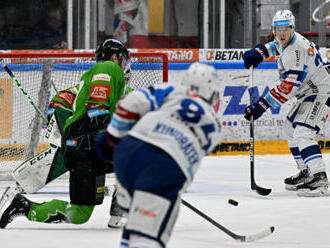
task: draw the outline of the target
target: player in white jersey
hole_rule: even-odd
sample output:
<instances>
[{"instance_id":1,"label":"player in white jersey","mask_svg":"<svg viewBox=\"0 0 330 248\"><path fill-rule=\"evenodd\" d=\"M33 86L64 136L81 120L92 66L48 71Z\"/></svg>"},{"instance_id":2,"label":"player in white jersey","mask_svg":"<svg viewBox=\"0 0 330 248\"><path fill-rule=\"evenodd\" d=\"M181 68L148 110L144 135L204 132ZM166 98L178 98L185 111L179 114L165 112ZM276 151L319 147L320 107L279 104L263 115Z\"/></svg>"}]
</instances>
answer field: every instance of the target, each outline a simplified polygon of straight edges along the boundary
<instances>
[{"instance_id":1,"label":"player in white jersey","mask_svg":"<svg viewBox=\"0 0 330 248\"><path fill-rule=\"evenodd\" d=\"M115 175L121 186L118 190L118 203L129 213L127 223L123 231L120 247L151 248L165 247L169 239L178 214L182 194L192 181L203 157L212 151L220 139L220 123L212 107L219 99L216 71L213 67L204 64L196 63L190 66L181 84L164 84L133 92L120 101L106 132L100 135L96 148L101 157L108 156L112 157L113 144L117 144L113 154Z\"/></svg>"},{"instance_id":2,"label":"player in white jersey","mask_svg":"<svg viewBox=\"0 0 330 248\"><path fill-rule=\"evenodd\" d=\"M298 167L299 173L296 175L285 179L285 185L287 190L298 190L298 195L305 196L318 196L328 194L328 182L325 163L322 157L320 149L315 139L316 134L323 128L328 117L330 105L330 65L322 60L319 52L319 48L314 43L309 41L295 31L295 19L291 11L287 10L281 10L276 13L272 21L273 31L275 35L275 40L264 45L258 44L255 48L248 51L243 55L245 68L255 67L267 57L279 55L277 61L280 78L277 86L270 90L264 98L260 97L257 102L247 107L245 117L249 120L252 114L256 120L270 107L277 108L282 104L295 97L297 100L295 106L288 112L285 130L287 134L289 147Z\"/></svg>"}]
</instances>

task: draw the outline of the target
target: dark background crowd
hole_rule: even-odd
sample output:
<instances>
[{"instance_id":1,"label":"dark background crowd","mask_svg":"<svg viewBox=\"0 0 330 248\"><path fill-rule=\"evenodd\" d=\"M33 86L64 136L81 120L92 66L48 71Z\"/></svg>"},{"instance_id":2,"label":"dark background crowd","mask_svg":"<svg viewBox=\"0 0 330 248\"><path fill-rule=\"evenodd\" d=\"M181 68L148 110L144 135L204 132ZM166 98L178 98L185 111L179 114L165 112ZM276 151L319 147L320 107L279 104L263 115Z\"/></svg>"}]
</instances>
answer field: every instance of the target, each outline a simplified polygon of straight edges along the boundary
<instances>
[{"instance_id":1,"label":"dark background crowd","mask_svg":"<svg viewBox=\"0 0 330 248\"><path fill-rule=\"evenodd\" d=\"M81 0L72 0L70 7L67 0L0 0L0 50L17 49L65 49L69 48L78 49L94 48L102 41L107 38L115 38L127 44L129 48L249 48L253 44L266 42L271 40L271 18L278 9L291 9L296 17L296 31L302 34L307 38L316 43L321 47L330 47L330 34L329 29L330 25L325 22L316 23L312 18L313 11L322 4L325 0L315 0L311 1L303 0L235 0L225 1L225 7L221 7L221 0L209 0L208 10L204 10L204 0L175 0L153 1L158 3L164 2L163 10L159 10L156 5L152 9L147 7L152 1L144 0L140 0L137 8L133 10L125 8L120 12L116 11L116 4L129 5L130 1L107 0L103 1L93 0L89 1ZM116 23L122 15L126 18L128 13L135 13L133 21L127 23L121 31L127 33L125 38L116 36ZM318 18L329 13L329 4L318 12ZM220 15L223 14L222 9L224 9L224 32L220 33L222 25ZM87 20L85 6L89 2L89 20ZM252 17L252 29L248 28L248 16ZM252 15L247 15L250 4L253 10ZM158 13L161 18L152 18L152 13ZM205 15L208 19L208 26L204 26ZM68 13L72 18L72 22L67 22ZM67 36L67 28L71 33ZM220 38L225 38L222 44ZM86 25L90 30L85 30ZM85 32L90 32L88 36ZM208 28L207 32L203 29Z\"/></svg>"},{"instance_id":2,"label":"dark background crowd","mask_svg":"<svg viewBox=\"0 0 330 248\"><path fill-rule=\"evenodd\" d=\"M0 50L9 49L63 49L67 48L66 25L66 2L61 0L54 0L50 1L36 0L32 1L16 0L7 1L1 0L0 2L2 7L0 10Z\"/></svg>"}]
</instances>

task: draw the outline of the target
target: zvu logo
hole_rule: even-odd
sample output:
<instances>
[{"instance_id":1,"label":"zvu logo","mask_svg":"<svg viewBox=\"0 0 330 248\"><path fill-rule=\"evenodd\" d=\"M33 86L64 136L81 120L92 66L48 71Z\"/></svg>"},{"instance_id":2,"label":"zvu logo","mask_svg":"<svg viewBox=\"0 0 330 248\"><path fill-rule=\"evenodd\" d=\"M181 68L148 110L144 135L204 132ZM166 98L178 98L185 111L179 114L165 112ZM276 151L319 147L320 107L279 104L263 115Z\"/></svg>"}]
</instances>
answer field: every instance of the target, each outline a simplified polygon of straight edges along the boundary
<instances>
[{"instance_id":1,"label":"zvu logo","mask_svg":"<svg viewBox=\"0 0 330 248\"><path fill-rule=\"evenodd\" d=\"M231 97L229 102L224 112L224 115L242 115L244 114L244 110L247 106L249 103L244 104L240 104L242 98L248 87L246 86L226 86L224 92L224 97L228 97L227 96ZM254 101L255 103L258 99L260 95L259 94L258 88L256 86L248 89L249 96L251 99L252 93L253 92L254 94ZM271 108L272 115L273 114L279 114L280 110L280 107L276 109ZM265 96L268 92L270 88L266 87L261 95L261 96Z\"/></svg>"}]
</instances>

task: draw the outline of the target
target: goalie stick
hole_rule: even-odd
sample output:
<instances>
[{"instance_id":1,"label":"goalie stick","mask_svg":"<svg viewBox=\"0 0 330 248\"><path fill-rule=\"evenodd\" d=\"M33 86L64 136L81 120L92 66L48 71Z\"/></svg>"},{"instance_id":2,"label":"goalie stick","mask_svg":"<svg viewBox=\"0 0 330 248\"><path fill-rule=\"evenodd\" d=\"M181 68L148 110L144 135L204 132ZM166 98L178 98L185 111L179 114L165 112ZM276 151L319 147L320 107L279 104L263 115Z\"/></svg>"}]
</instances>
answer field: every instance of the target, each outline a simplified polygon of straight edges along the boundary
<instances>
[{"instance_id":1,"label":"goalie stick","mask_svg":"<svg viewBox=\"0 0 330 248\"><path fill-rule=\"evenodd\" d=\"M272 189L264 188L257 185L255 180L254 163L254 119L253 115L251 115L250 120L250 177L251 189L260 195L264 195L263 196L267 195L271 193ZM251 88L250 104L251 106L254 102L254 88L253 90L254 83L253 70L253 66L251 66L250 69L250 80Z\"/></svg>"},{"instance_id":2,"label":"goalie stick","mask_svg":"<svg viewBox=\"0 0 330 248\"><path fill-rule=\"evenodd\" d=\"M268 236L272 233L274 232L275 228L272 226L258 233L253 234L249 235L239 235L234 233L211 218L199 210L183 199L180 200L182 204L190 209L209 222L221 230L234 239L238 241L245 242L252 242L263 238Z\"/></svg>"},{"instance_id":3,"label":"goalie stick","mask_svg":"<svg viewBox=\"0 0 330 248\"><path fill-rule=\"evenodd\" d=\"M16 83L17 87L20 89L23 94L24 95L26 96L30 103L34 108L45 123L47 123L47 121L46 119L39 108L34 102L31 97L24 89L21 83L17 80L15 76L8 66L5 63L3 66L4 69L9 75Z\"/></svg>"}]
</instances>

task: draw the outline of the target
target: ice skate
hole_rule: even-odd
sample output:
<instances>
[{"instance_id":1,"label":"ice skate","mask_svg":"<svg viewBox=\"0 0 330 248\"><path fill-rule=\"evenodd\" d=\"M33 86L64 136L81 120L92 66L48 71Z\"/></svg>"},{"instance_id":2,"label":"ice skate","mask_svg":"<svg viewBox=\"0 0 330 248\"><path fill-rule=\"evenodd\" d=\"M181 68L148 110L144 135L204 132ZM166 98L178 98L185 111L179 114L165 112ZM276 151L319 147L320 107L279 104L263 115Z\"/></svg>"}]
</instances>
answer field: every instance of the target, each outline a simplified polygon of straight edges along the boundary
<instances>
[{"instance_id":1,"label":"ice skate","mask_svg":"<svg viewBox=\"0 0 330 248\"><path fill-rule=\"evenodd\" d=\"M33 203L20 194L16 194L14 198L12 200L10 204L6 209L1 215L0 220L0 228L4 228L10 223L14 220L14 218L21 216L27 216L32 204Z\"/></svg>"},{"instance_id":2,"label":"ice skate","mask_svg":"<svg viewBox=\"0 0 330 248\"><path fill-rule=\"evenodd\" d=\"M302 184L312 180L313 179L309 174L309 173L308 169L304 169L300 171L297 174L287 178L284 181L285 185L285 189L291 191L296 191L299 184Z\"/></svg>"},{"instance_id":3,"label":"ice skate","mask_svg":"<svg viewBox=\"0 0 330 248\"><path fill-rule=\"evenodd\" d=\"M122 210L118 204L116 194L117 196L117 191L116 188L112 196L112 201L110 211L110 218L108 223L108 227L111 228L119 228L123 227L126 223L127 219L126 220L126 215L125 211Z\"/></svg>"},{"instance_id":4,"label":"ice skate","mask_svg":"<svg viewBox=\"0 0 330 248\"><path fill-rule=\"evenodd\" d=\"M7 187L4 192L2 196L1 195L0 204L0 215L3 211L3 207L4 209L5 204L12 201L16 194L21 193L23 193L23 190L20 185L16 184L16 186L12 187Z\"/></svg>"},{"instance_id":5,"label":"ice skate","mask_svg":"<svg viewBox=\"0 0 330 248\"><path fill-rule=\"evenodd\" d=\"M329 190L328 192L329 182L327 178L326 172L320 172L315 174L314 174L311 181L301 184L297 186L298 193L298 196L300 196L315 197L320 196L326 196L330 195L330 194Z\"/></svg>"}]
</instances>

